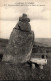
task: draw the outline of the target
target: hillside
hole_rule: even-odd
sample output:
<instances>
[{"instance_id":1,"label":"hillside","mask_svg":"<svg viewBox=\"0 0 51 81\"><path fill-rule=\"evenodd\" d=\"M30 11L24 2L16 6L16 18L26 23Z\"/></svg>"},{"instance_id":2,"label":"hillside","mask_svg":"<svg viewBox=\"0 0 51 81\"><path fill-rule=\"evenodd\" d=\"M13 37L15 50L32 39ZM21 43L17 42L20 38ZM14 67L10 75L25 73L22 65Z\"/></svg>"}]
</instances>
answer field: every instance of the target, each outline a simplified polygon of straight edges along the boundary
<instances>
[{"instance_id":1,"label":"hillside","mask_svg":"<svg viewBox=\"0 0 51 81\"><path fill-rule=\"evenodd\" d=\"M41 43L47 45L49 47L51 47L51 38L35 38L35 42Z\"/></svg>"},{"instance_id":2,"label":"hillside","mask_svg":"<svg viewBox=\"0 0 51 81\"><path fill-rule=\"evenodd\" d=\"M45 46L50 47L51 47L51 38L35 38L35 45L43 46L47 47ZM0 47L5 47L7 45L9 40L7 39L0 38Z\"/></svg>"}]
</instances>

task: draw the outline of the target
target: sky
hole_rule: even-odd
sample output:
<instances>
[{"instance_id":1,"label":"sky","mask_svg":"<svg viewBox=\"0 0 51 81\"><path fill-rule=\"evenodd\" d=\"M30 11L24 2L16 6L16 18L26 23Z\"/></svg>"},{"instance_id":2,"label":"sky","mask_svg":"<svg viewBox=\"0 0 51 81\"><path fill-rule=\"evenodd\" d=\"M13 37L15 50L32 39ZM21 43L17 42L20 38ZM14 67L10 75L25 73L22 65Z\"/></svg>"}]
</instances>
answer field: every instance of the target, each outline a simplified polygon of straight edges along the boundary
<instances>
[{"instance_id":1,"label":"sky","mask_svg":"<svg viewBox=\"0 0 51 81\"><path fill-rule=\"evenodd\" d=\"M0 9L1 10L0 13L1 14L0 19L0 38L8 38L8 40L13 29L19 20L19 17L22 16L23 12L24 14L25 12L30 19L31 29L34 31L36 39L37 38L51 38L51 27L50 26L51 22L50 24L51 19L50 15L51 11L50 4L50 0L42 0L44 1L40 0L42 1L38 0L39 1L35 0L37 1L33 0L31 1L29 0L26 1L26 5L27 4L29 5L27 6L24 5L25 3L25 0L24 1L22 0L16 1L18 0L10 0L6 1L6 0L5 1L0 3L1 4ZM24 6L14 6L18 4L20 5L20 3L23 4ZM36 5L34 6L32 6L32 3L31 3L31 7L30 5L30 1L31 2L33 2L33 5ZM7 6L10 5L12 6ZM22 2L24 3L21 3Z\"/></svg>"}]
</instances>

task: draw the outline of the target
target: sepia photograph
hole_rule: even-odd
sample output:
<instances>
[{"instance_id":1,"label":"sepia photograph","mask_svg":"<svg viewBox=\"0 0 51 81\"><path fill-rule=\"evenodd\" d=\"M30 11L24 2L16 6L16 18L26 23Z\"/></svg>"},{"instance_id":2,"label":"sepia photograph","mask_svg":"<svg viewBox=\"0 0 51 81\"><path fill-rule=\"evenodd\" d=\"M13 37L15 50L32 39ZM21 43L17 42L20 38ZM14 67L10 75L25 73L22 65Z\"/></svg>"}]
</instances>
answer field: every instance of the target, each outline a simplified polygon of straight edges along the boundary
<instances>
[{"instance_id":1,"label":"sepia photograph","mask_svg":"<svg viewBox=\"0 0 51 81\"><path fill-rule=\"evenodd\" d=\"M21 81L21 80L38 81L51 81L51 1L49 0L0 0L0 81L7 80L5 81L9 80L13 80L16 81L20 80Z\"/></svg>"}]
</instances>

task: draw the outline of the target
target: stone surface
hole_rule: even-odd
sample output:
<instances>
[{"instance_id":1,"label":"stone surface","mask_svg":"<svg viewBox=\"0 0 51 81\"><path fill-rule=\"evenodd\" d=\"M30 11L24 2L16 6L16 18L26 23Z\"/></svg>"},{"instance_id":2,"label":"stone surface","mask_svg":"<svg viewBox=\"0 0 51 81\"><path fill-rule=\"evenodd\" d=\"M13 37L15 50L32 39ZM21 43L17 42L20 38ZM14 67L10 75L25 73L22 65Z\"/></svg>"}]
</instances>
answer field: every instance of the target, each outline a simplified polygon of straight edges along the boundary
<instances>
[{"instance_id":1,"label":"stone surface","mask_svg":"<svg viewBox=\"0 0 51 81\"><path fill-rule=\"evenodd\" d=\"M16 24L15 29L18 29L24 31L31 32L31 27L29 23L24 23L20 21Z\"/></svg>"},{"instance_id":2,"label":"stone surface","mask_svg":"<svg viewBox=\"0 0 51 81\"><path fill-rule=\"evenodd\" d=\"M21 17L20 16L19 21L26 22L30 22L30 19L28 18L25 19Z\"/></svg>"},{"instance_id":3,"label":"stone surface","mask_svg":"<svg viewBox=\"0 0 51 81\"><path fill-rule=\"evenodd\" d=\"M26 23L25 21L25 23L21 21L17 24L17 25L13 30L10 36L9 42L6 48L6 49L5 53L3 57L3 61L8 61L14 63L22 63L27 61L31 58L31 54L34 41L34 33L35 32L31 31L31 27L29 23L28 22Z\"/></svg>"},{"instance_id":4,"label":"stone surface","mask_svg":"<svg viewBox=\"0 0 51 81\"><path fill-rule=\"evenodd\" d=\"M22 17L19 17L19 21L26 22L30 22L30 19L26 17L28 16L25 14L24 13Z\"/></svg>"}]
</instances>

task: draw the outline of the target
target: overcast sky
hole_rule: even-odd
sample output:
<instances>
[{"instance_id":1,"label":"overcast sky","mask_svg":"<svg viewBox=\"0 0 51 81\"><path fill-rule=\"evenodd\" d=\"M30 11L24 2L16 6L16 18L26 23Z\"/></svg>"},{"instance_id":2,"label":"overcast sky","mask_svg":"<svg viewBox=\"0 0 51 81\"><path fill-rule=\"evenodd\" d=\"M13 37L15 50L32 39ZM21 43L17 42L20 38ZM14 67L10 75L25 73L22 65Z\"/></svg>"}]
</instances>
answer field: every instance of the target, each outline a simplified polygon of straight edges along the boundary
<instances>
[{"instance_id":1,"label":"overcast sky","mask_svg":"<svg viewBox=\"0 0 51 81\"><path fill-rule=\"evenodd\" d=\"M11 33L11 32L17 23L18 21L20 16L24 13L26 13L30 19L31 21L30 20L31 28L34 32L35 34L36 39L37 38L51 38L51 33L50 20L51 20L50 15L51 9L50 8L50 4L48 3L51 3L47 0L46 2L41 2L37 3L39 2L34 2L35 5L39 4L43 5L42 4L46 6L8 6L8 4L16 4L12 2L13 3L9 2L4 2L0 7L1 12L0 23L0 38L9 38ZM15 2L17 1L15 0L14 0ZM6 4L5 5L5 6L2 5Z\"/></svg>"}]
</instances>

